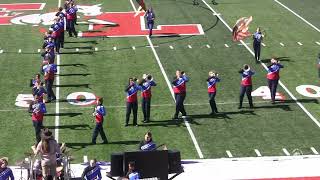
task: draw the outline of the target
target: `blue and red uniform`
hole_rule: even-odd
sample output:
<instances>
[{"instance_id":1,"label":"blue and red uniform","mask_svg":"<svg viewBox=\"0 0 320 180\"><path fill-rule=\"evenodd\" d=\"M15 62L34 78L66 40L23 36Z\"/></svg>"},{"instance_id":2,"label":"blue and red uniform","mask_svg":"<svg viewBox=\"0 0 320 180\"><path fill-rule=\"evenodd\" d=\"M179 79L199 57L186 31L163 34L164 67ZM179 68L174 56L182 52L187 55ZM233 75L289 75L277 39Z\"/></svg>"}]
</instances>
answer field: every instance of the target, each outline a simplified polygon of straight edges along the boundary
<instances>
[{"instance_id":1,"label":"blue and red uniform","mask_svg":"<svg viewBox=\"0 0 320 180\"><path fill-rule=\"evenodd\" d=\"M54 81L55 73L57 73L57 66L54 64L49 64L45 66L44 65L44 69L45 75L44 74L45 84L47 89L46 89L48 97L48 102L49 102L56 99L56 97L54 93L52 88Z\"/></svg>"},{"instance_id":2,"label":"blue and red uniform","mask_svg":"<svg viewBox=\"0 0 320 180\"><path fill-rule=\"evenodd\" d=\"M77 17L77 14L76 14L78 10L76 6L73 6L69 7L66 11L67 26L67 30L69 34L69 38L70 36L71 38L73 33L75 37L77 37L77 33L75 29L75 25Z\"/></svg>"},{"instance_id":3,"label":"blue and red uniform","mask_svg":"<svg viewBox=\"0 0 320 180\"><path fill-rule=\"evenodd\" d=\"M269 66L268 67L267 79L268 81L268 86L270 90L271 96L271 100L273 104L275 102L275 98L277 90L278 82L280 78L280 69L284 67L284 66L278 63L274 63Z\"/></svg>"},{"instance_id":4,"label":"blue and red uniform","mask_svg":"<svg viewBox=\"0 0 320 180\"><path fill-rule=\"evenodd\" d=\"M126 98L127 99L126 106L126 122L125 126L129 126L128 125L130 117L131 111L133 111L133 125L137 126L137 112L138 108L137 101L137 93L140 87L133 82L129 82L131 83L126 87L125 91L127 95Z\"/></svg>"},{"instance_id":5,"label":"blue and red uniform","mask_svg":"<svg viewBox=\"0 0 320 180\"><path fill-rule=\"evenodd\" d=\"M252 87L252 77L255 73L254 71L250 70L250 68L244 70L243 69L238 72L241 74L241 80L240 97L240 103L238 108L241 109L242 107L243 99L245 94L246 94L249 102L250 108L253 108L252 95L251 97Z\"/></svg>"},{"instance_id":6,"label":"blue and red uniform","mask_svg":"<svg viewBox=\"0 0 320 180\"><path fill-rule=\"evenodd\" d=\"M140 91L141 89L142 103L142 109L144 117L144 122L148 122L150 119L150 115L151 97L152 97L151 88L152 86L156 86L156 83L152 80L145 80L144 82L139 85Z\"/></svg>"},{"instance_id":7,"label":"blue and red uniform","mask_svg":"<svg viewBox=\"0 0 320 180\"><path fill-rule=\"evenodd\" d=\"M43 119L44 115L47 111L46 112L46 107L44 103L42 102L34 102L36 103L32 105L32 119L33 125L35 129L36 140L36 144L38 144L41 140L41 135L40 137L41 130L43 127Z\"/></svg>"},{"instance_id":8,"label":"blue and red uniform","mask_svg":"<svg viewBox=\"0 0 320 180\"><path fill-rule=\"evenodd\" d=\"M173 118L176 119L178 118L178 115L180 111L182 114L182 116L186 116L186 112L183 104L186 96L186 82L190 81L189 80L189 78L185 75L181 75L178 79L176 76L172 83L173 85L173 90L175 95L176 105L176 110Z\"/></svg>"},{"instance_id":9,"label":"blue and red uniform","mask_svg":"<svg viewBox=\"0 0 320 180\"><path fill-rule=\"evenodd\" d=\"M215 114L213 113L218 113L218 111L216 105L215 99L216 93L216 83L220 82L220 79L217 77L209 77L207 80L208 90L209 102L211 109L211 115Z\"/></svg>"},{"instance_id":10,"label":"blue and red uniform","mask_svg":"<svg viewBox=\"0 0 320 180\"><path fill-rule=\"evenodd\" d=\"M101 137L103 141L103 143L107 143L108 141L104 131L103 126L104 116L106 115L106 111L104 106L102 104L95 106L95 110L94 113L96 125L94 130L93 132L92 139L92 143L95 144L96 144L96 140L99 133L100 133Z\"/></svg>"}]
</instances>

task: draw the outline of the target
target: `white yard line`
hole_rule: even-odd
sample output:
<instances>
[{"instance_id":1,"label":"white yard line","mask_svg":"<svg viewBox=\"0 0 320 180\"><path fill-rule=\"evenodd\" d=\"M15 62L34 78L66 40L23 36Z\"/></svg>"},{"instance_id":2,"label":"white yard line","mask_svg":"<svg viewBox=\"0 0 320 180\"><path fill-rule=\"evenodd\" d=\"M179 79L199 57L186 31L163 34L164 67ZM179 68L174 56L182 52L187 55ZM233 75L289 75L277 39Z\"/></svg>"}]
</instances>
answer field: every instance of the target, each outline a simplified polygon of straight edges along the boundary
<instances>
[{"instance_id":1,"label":"white yard line","mask_svg":"<svg viewBox=\"0 0 320 180\"><path fill-rule=\"evenodd\" d=\"M226 151L226 152L229 158L233 158L233 156L229 150Z\"/></svg>"},{"instance_id":2,"label":"white yard line","mask_svg":"<svg viewBox=\"0 0 320 180\"><path fill-rule=\"evenodd\" d=\"M135 50L136 50L135 46L132 46L132 49Z\"/></svg>"},{"instance_id":3,"label":"white yard line","mask_svg":"<svg viewBox=\"0 0 320 180\"><path fill-rule=\"evenodd\" d=\"M229 48L229 45L228 44L224 44L225 47Z\"/></svg>"},{"instance_id":4,"label":"white yard line","mask_svg":"<svg viewBox=\"0 0 320 180\"><path fill-rule=\"evenodd\" d=\"M169 47L170 49L174 49L174 47L170 45Z\"/></svg>"},{"instance_id":5,"label":"white yard line","mask_svg":"<svg viewBox=\"0 0 320 180\"><path fill-rule=\"evenodd\" d=\"M291 93L283 83L279 80L279 83L280 85L289 95L296 103L308 116L320 129L320 124L318 120L303 106L300 102L298 102L297 98ZM226 27L232 32L232 30L230 26L226 23L220 15L217 15L217 16ZM204 0L201 1L214 13L217 14L215 10ZM254 56L254 53L242 40L240 41L249 52ZM267 70L267 66L262 62L261 61L261 65Z\"/></svg>"},{"instance_id":6,"label":"white yard line","mask_svg":"<svg viewBox=\"0 0 320 180\"><path fill-rule=\"evenodd\" d=\"M302 46L303 44L301 42L297 42L298 45Z\"/></svg>"},{"instance_id":7,"label":"white yard line","mask_svg":"<svg viewBox=\"0 0 320 180\"><path fill-rule=\"evenodd\" d=\"M262 43L261 43L263 47L264 46L265 48L266 44Z\"/></svg>"},{"instance_id":8,"label":"white yard line","mask_svg":"<svg viewBox=\"0 0 320 180\"><path fill-rule=\"evenodd\" d=\"M192 46L190 45L187 46L189 47L187 48L192 49Z\"/></svg>"},{"instance_id":9,"label":"white yard line","mask_svg":"<svg viewBox=\"0 0 320 180\"><path fill-rule=\"evenodd\" d=\"M150 45L154 55L156 59L162 73L165 79L172 96L172 97L174 100L175 101L174 93L167 75L164 69L156 51L155 50L155 49L151 40L147 35L146 37ZM184 120L184 122L190 135L194 145L198 154L199 158L204 158L203 154L199 146L195 136L192 130L188 121Z\"/></svg>"},{"instance_id":10,"label":"white yard line","mask_svg":"<svg viewBox=\"0 0 320 180\"><path fill-rule=\"evenodd\" d=\"M320 42L316 41L316 44L319 45L320 45Z\"/></svg>"},{"instance_id":11,"label":"white yard line","mask_svg":"<svg viewBox=\"0 0 320 180\"><path fill-rule=\"evenodd\" d=\"M280 45L284 47L285 45L281 42L280 41Z\"/></svg>"},{"instance_id":12,"label":"white yard line","mask_svg":"<svg viewBox=\"0 0 320 180\"><path fill-rule=\"evenodd\" d=\"M274 0L274 1L289 11L299 18L310 26L317 31L320 32L320 29L315 26L306 20L298 14L286 6L282 3L277 0Z\"/></svg>"},{"instance_id":13,"label":"white yard line","mask_svg":"<svg viewBox=\"0 0 320 180\"><path fill-rule=\"evenodd\" d=\"M113 50L117 50L117 47L113 47Z\"/></svg>"},{"instance_id":14,"label":"white yard line","mask_svg":"<svg viewBox=\"0 0 320 180\"><path fill-rule=\"evenodd\" d=\"M207 48L211 48L211 47L208 43L206 46Z\"/></svg>"},{"instance_id":15,"label":"white yard line","mask_svg":"<svg viewBox=\"0 0 320 180\"><path fill-rule=\"evenodd\" d=\"M258 149L254 149L254 150L258 157L261 157L262 156L259 150Z\"/></svg>"},{"instance_id":16,"label":"white yard line","mask_svg":"<svg viewBox=\"0 0 320 180\"><path fill-rule=\"evenodd\" d=\"M98 47L95 47L94 50L97 51L98 51Z\"/></svg>"},{"instance_id":17,"label":"white yard line","mask_svg":"<svg viewBox=\"0 0 320 180\"><path fill-rule=\"evenodd\" d=\"M316 155L319 155L318 151L313 147L310 148L312 152Z\"/></svg>"},{"instance_id":18,"label":"white yard line","mask_svg":"<svg viewBox=\"0 0 320 180\"><path fill-rule=\"evenodd\" d=\"M290 156L290 154L287 149L283 148L282 150L286 156Z\"/></svg>"}]
</instances>

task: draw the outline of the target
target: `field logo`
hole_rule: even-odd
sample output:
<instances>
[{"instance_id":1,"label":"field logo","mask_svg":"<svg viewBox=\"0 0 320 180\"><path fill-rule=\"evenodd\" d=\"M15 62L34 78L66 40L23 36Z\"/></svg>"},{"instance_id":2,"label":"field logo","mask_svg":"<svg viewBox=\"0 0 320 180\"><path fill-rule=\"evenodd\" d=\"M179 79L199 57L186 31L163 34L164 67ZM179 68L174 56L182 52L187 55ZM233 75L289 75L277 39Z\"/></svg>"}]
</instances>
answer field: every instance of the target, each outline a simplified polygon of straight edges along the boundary
<instances>
[{"instance_id":1,"label":"field logo","mask_svg":"<svg viewBox=\"0 0 320 180\"><path fill-rule=\"evenodd\" d=\"M85 92L76 92L72 93L67 96L67 100L70 104L79 106L83 106L94 105L96 102L97 97L93 93Z\"/></svg>"},{"instance_id":2,"label":"field logo","mask_svg":"<svg viewBox=\"0 0 320 180\"><path fill-rule=\"evenodd\" d=\"M79 36L86 37L99 37L103 36L114 37L143 36L149 35L149 33L145 23L144 13L142 12L135 16L135 12L101 12L101 3L96 5L77 5L78 9L78 14L82 17L78 21L79 24L88 24L88 31L79 33ZM0 4L0 25L31 25L36 26L43 25L47 26L53 24L56 12L45 13L43 14L38 13L34 14L27 14L28 11L38 11L43 10L45 3L15 3L11 4ZM154 36L169 36L192 35L204 35L203 27L199 24L180 24L178 25L158 25L153 31Z\"/></svg>"},{"instance_id":3,"label":"field logo","mask_svg":"<svg viewBox=\"0 0 320 180\"><path fill-rule=\"evenodd\" d=\"M261 86L255 90L251 93L252 96L261 97L263 98L261 99L267 100L271 100L271 95L270 90L268 86ZM276 93L275 99L278 100L285 100L285 96L281 93L277 92Z\"/></svg>"},{"instance_id":4,"label":"field logo","mask_svg":"<svg viewBox=\"0 0 320 180\"><path fill-rule=\"evenodd\" d=\"M320 88L319 86L311 85L301 85L297 87L296 86L296 91L302 95L308 97L315 98L319 98L320 96Z\"/></svg>"}]
</instances>

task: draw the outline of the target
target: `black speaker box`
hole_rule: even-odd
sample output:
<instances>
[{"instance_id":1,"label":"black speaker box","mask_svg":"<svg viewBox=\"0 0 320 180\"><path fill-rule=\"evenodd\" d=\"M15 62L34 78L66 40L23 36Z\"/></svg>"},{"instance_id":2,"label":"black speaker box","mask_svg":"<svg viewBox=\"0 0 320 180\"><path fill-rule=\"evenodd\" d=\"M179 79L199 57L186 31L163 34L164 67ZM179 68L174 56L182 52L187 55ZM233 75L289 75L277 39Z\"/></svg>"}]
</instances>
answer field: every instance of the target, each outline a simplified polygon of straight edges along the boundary
<instances>
[{"instance_id":1,"label":"black speaker box","mask_svg":"<svg viewBox=\"0 0 320 180\"><path fill-rule=\"evenodd\" d=\"M113 176L124 176L124 166L123 161L124 153L114 153L112 154L111 155L111 170L110 175Z\"/></svg>"},{"instance_id":2,"label":"black speaker box","mask_svg":"<svg viewBox=\"0 0 320 180\"><path fill-rule=\"evenodd\" d=\"M169 174L176 173L181 173L183 171L181 165L181 158L180 151L173 150L169 150L168 153L169 172Z\"/></svg>"}]
</instances>

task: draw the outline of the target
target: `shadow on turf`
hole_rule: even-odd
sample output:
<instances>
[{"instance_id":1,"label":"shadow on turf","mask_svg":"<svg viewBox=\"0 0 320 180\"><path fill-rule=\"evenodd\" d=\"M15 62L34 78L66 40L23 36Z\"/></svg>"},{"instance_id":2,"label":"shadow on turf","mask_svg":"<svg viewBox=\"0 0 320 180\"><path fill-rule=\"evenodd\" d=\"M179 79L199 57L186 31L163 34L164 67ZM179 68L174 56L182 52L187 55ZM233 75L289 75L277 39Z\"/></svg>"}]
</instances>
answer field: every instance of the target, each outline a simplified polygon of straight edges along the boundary
<instances>
[{"instance_id":1,"label":"shadow on turf","mask_svg":"<svg viewBox=\"0 0 320 180\"><path fill-rule=\"evenodd\" d=\"M144 127L160 126L165 127L172 126L176 126L180 127L181 125L181 123L182 125L184 121L181 119L177 119L179 120L164 120L158 121L150 120L149 123L142 123L138 125Z\"/></svg>"},{"instance_id":2,"label":"shadow on turf","mask_svg":"<svg viewBox=\"0 0 320 180\"><path fill-rule=\"evenodd\" d=\"M90 88L89 85L91 84L66 84L64 85L53 85L53 87L81 87Z\"/></svg>"},{"instance_id":3,"label":"shadow on turf","mask_svg":"<svg viewBox=\"0 0 320 180\"><path fill-rule=\"evenodd\" d=\"M45 114L45 116L66 116L73 117L78 116L84 114L82 113L47 113L49 114Z\"/></svg>"},{"instance_id":4,"label":"shadow on turf","mask_svg":"<svg viewBox=\"0 0 320 180\"><path fill-rule=\"evenodd\" d=\"M319 103L318 99L297 99L298 102L305 103L312 103L319 104ZM285 100L280 102L287 103L296 103L296 101L291 99L289 100Z\"/></svg>"},{"instance_id":5,"label":"shadow on turf","mask_svg":"<svg viewBox=\"0 0 320 180\"><path fill-rule=\"evenodd\" d=\"M46 126L46 128L51 129L57 129L55 128L60 129L64 129L79 130L86 130L93 129L87 124L78 124L76 125L62 125L57 127L53 126Z\"/></svg>"},{"instance_id":6,"label":"shadow on turf","mask_svg":"<svg viewBox=\"0 0 320 180\"><path fill-rule=\"evenodd\" d=\"M87 76L92 74L89 73L72 73L68 74L58 74L58 76Z\"/></svg>"},{"instance_id":7,"label":"shadow on turf","mask_svg":"<svg viewBox=\"0 0 320 180\"><path fill-rule=\"evenodd\" d=\"M131 145L135 145L136 143L136 145L140 143L140 141L137 141L133 140L131 141L112 141L107 144L99 144L101 143L94 144L90 143L92 142L78 143L66 143L66 146L70 148L76 149L80 149L85 148L88 146L104 145L113 144Z\"/></svg>"},{"instance_id":8,"label":"shadow on turf","mask_svg":"<svg viewBox=\"0 0 320 180\"><path fill-rule=\"evenodd\" d=\"M272 105L257 106L253 108L256 109L281 109L285 111L292 111L292 110L289 105L281 104L272 104L274 105L270 104Z\"/></svg>"},{"instance_id":9,"label":"shadow on turf","mask_svg":"<svg viewBox=\"0 0 320 180\"><path fill-rule=\"evenodd\" d=\"M227 115L231 115L235 114L252 115L258 115L252 110L241 110L239 111L222 112L213 115L207 114L197 114L189 115L189 116L191 120L202 119L207 119L205 118L212 119L233 119Z\"/></svg>"},{"instance_id":10,"label":"shadow on turf","mask_svg":"<svg viewBox=\"0 0 320 180\"><path fill-rule=\"evenodd\" d=\"M83 66L87 67L87 65L80 63L75 63L71 64L61 64L57 66L70 66L81 67Z\"/></svg>"}]
</instances>

